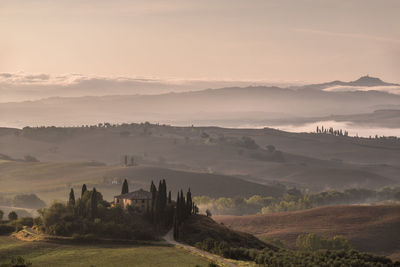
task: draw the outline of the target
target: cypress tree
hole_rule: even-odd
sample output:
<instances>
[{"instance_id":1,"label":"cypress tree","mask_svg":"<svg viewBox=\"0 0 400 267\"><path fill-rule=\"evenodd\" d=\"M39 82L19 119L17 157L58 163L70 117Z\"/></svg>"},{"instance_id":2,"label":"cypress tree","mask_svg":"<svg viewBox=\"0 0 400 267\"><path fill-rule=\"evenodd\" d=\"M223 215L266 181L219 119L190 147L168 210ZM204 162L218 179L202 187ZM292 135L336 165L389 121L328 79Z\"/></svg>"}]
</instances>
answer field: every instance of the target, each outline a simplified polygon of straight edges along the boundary
<instances>
[{"instance_id":1,"label":"cypress tree","mask_svg":"<svg viewBox=\"0 0 400 267\"><path fill-rule=\"evenodd\" d=\"M180 203L181 201L179 192L178 191L176 205L175 211L176 215L175 218L176 216L176 222L178 225L181 221L181 216Z\"/></svg>"},{"instance_id":2,"label":"cypress tree","mask_svg":"<svg viewBox=\"0 0 400 267\"><path fill-rule=\"evenodd\" d=\"M69 206L74 207L75 205L75 197L73 188L71 188L71 191L70 191L68 204Z\"/></svg>"},{"instance_id":3,"label":"cypress tree","mask_svg":"<svg viewBox=\"0 0 400 267\"><path fill-rule=\"evenodd\" d=\"M155 208L156 202L157 191L156 186L155 186L153 181L151 181L150 191L152 195L151 206L151 219L154 223Z\"/></svg>"},{"instance_id":4,"label":"cypress tree","mask_svg":"<svg viewBox=\"0 0 400 267\"><path fill-rule=\"evenodd\" d=\"M158 222L159 219L161 214L162 198L162 183L163 182L159 181L158 190L156 196L155 214L156 221Z\"/></svg>"},{"instance_id":5,"label":"cypress tree","mask_svg":"<svg viewBox=\"0 0 400 267\"><path fill-rule=\"evenodd\" d=\"M171 191L169 191L168 196L168 204L171 204L172 202Z\"/></svg>"},{"instance_id":6,"label":"cypress tree","mask_svg":"<svg viewBox=\"0 0 400 267\"><path fill-rule=\"evenodd\" d=\"M158 195L162 195L163 188L162 187L163 185L161 180L159 181L158 190Z\"/></svg>"},{"instance_id":7,"label":"cypress tree","mask_svg":"<svg viewBox=\"0 0 400 267\"><path fill-rule=\"evenodd\" d=\"M129 189L127 180L125 179L122 186L121 194L125 194L129 193Z\"/></svg>"},{"instance_id":8,"label":"cypress tree","mask_svg":"<svg viewBox=\"0 0 400 267\"><path fill-rule=\"evenodd\" d=\"M191 194L190 187L187 193L186 202L186 215L189 216L192 214L192 206L193 204Z\"/></svg>"},{"instance_id":9,"label":"cypress tree","mask_svg":"<svg viewBox=\"0 0 400 267\"><path fill-rule=\"evenodd\" d=\"M87 190L86 184L83 184L81 192L81 196L82 198L84 194Z\"/></svg>"},{"instance_id":10,"label":"cypress tree","mask_svg":"<svg viewBox=\"0 0 400 267\"><path fill-rule=\"evenodd\" d=\"M173 236L175 240L177 240L179 236L179 232L178 219L177 210L176 208L174 212L173 223ZM179 198L179 193L178 196Z\"/></svg>"},{"instance_id":11,"label":"cypress tree","mask_svg":"<svg viewBox=\"0 0 400 267\"><path fill-rule=\"evenodd\" d=\"M153 181L151 183L150 190L151 194L152 192L152 199L155 200L156 196L157 189L156 188Z\"/></svg>"},{"instance_id":12,"label":"cypress tree","mask_svg":"<svg viewBox=\"0 0 400 267\"><path fill-rule=\"evenodd\" d=\"M186 207L185 198L183 194L183 192L181 189L180 194L180 201L179 205L180 215L180 222L181 222L186 218L185 214L186 216Z\"/></svg>"},{"instance_id":13,"label":"cypress tree","mask_svg":"<svg viewBox=\"0 0 400 267\"><path fill-rule=\"evenodd\" d=\"M166 191L166 186L164 178L161 183L162 188L161 193L161 207L163 211L166 205L166 200L167 196Z\"/></svg>"},{"instance_id":14,"label":"cypress tree","mask_svg":"<svg viewBox=\"0 0 400 267\"><path fill-rule=\"evenodd\" d=\"M165 179L163 179L160 185L161 185L161 189L159 190L160 198L160 211L162 214L165 210L167 203L167 192L166 183Z\"/></svg>"},{"instance_id":15,"label":"cypress tree","mask_svg":"<svg viewBox=\"0 0 400 267\"><path fill-rule=\"evenodd\" d=\"M94 187L91 195L91 217L94 218L97 214L97 192L95 188Z\"/></svg>"}]
</instances>

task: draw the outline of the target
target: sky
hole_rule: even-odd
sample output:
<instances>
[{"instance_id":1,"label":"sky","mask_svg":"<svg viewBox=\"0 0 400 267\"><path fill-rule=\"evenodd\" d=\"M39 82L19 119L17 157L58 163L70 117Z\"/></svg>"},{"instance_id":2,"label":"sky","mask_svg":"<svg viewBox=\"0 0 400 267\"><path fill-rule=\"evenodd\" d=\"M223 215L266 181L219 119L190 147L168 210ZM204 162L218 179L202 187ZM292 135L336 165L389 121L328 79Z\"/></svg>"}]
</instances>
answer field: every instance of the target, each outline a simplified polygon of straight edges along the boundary
<instances>
[{"instance_id":1,"label":"sky","mask_svg":"<svg viewBox=\"0 0 400 267\"><path fill-rule=\"evenodd\" d=\"M275 0L216 0L78 0L0 0L0 73L65 74L192 79L286 81L321 82L335 80L354 80L365 74L379 77L388 82L400 83L400 1L396 0Z\"/></svg>"}]
</instances>

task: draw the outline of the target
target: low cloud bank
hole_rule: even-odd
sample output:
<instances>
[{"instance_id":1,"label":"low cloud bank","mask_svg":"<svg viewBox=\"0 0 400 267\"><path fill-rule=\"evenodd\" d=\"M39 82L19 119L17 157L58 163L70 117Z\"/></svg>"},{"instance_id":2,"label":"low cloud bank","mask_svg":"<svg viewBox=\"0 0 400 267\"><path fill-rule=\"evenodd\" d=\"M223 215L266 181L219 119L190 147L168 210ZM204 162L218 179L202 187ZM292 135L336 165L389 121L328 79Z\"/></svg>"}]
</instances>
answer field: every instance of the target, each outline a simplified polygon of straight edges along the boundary
<instances>
[{"instance_id":1,"label":"low cloud bank","mask_svg":"<svg viewBox=\"0 0 400 267\"><path fill-rule=\"evenodd\" d=\"M28 74L20 72L21 73L0 73L0 102L17 102L42 99L42 98L57 97L103 96L110 95L133 95L137 94L146 95L159 94L171 92L181 92L214 88L237 86L244 87L254 85L273 85L288 86L293 84L289 83L258 81L213 80L194 80L172 79L147 78L115 77L90 76L78 74L52 75L46 74Z\"/></svg>"},{"instance_id":2,"label":"low cloud bank","mask_svg":"<svg viewBox=\"0 0 400 267\"><path fill-rule=\"evenodd\" d=\"M334 87L330 87L323 89L324 91L335 92L340 92L359 91L372 91L387 92L387 93L400 95L400 86L373 86L369 87L353 86L332 86Z\"/></svg>"}]
</instances>

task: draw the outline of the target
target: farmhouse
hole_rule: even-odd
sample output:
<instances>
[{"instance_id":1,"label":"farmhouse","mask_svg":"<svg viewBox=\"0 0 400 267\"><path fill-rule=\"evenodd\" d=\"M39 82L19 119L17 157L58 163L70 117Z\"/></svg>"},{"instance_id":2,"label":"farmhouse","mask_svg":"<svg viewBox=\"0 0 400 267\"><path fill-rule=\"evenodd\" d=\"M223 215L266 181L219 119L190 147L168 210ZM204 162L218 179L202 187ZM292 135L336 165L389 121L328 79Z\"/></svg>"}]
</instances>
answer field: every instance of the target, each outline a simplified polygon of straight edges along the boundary
<instances>
[{"instance_id":1,"label":"farmhouse","mask_svg":"<svg viewBox=\"0 0 400 267\"><path fill-rule=\"evenodd\" d=\"M125 210L129 205L140 212L144 212L149 210L151 206L151 204L152 194L149 192L142 189L135 191L124 194L117 196L114 197L114 201L113 205L119 205L123 207Z\"/></svg>"}]
</instances>

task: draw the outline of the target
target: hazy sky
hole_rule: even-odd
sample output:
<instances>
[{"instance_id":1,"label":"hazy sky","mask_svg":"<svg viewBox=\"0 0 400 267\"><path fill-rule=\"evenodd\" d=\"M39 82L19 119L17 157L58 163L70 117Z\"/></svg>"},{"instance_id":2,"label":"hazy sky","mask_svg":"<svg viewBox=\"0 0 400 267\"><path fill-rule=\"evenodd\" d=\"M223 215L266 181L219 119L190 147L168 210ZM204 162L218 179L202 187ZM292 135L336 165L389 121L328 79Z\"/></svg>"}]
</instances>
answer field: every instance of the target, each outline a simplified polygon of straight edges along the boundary
<instances>
[{"instance_id":1,"label":"hazy sky","mask_svg":"<svg viewBox=\"0 0 400 267\"><path fill-rule=\"evenodd\" d=\"M294 0L290 1L280 0L195 0L76 0L0 0L0 72L51 73L78 73L94 75L111 75L161 77L250 80L300 81L352 80L361 75L370 74L391 82L400 82L400 0Z\"/></svg>"}]
</instances>

